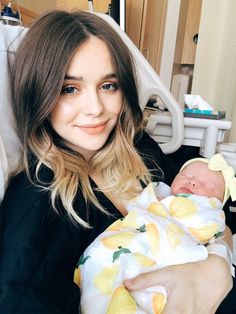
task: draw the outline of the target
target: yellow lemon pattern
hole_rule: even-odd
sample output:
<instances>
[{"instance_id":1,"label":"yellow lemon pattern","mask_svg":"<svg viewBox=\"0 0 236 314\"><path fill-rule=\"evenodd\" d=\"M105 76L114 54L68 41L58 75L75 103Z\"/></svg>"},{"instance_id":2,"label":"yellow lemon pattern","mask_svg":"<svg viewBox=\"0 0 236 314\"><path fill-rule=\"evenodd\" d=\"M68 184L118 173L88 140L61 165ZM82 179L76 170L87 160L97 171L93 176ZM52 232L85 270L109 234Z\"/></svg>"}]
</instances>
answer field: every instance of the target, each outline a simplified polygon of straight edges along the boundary
<instances>
[{"instance_id":1,"label":"yellow lemon pattern","mask_svg":"<svg viewBox=\"0 0 236 314\"><path fill-rule=\"evenodd\" d=\"M148 242L152 253L155 255L156 255L159 249L160 244L159 233L157 226L153 223L148 223L146 226Z\"/></svg>"},{"instance_id":2,"label":"yellow lemon pattern","mask_svg":"<svg viewBox=\"0 0 236 314\"><path fill-rule=\"evenodd\" d=\"M110 266L112 267L103 268L99 274L94 278L94 286L103 294L107 295L111 294L114 287L113 287L115 280L116 277L119 271L118 267L115 265Z\"/></svg>"},{"instance_id":3,"label":"yellow lemon pattern","mask_svg":"<svg viewBox=\"0 0 236 314\"><path fill-rule=\"evenodd\" d=\"M135 259L141 266L147 268L145 267L150 267L156 264L156 262L152 259L140 253L136 252L134 252L133 255Z\"/></svg>"},{"instance_id":4,"label":"yellow lemon pattern","mask_svg":"<svg viewBox=\"0 0 236 314\"><path fill-rule=\"evenodd\" d=\"M175 217L178 218L185 218L193 215L197 212L197 208L196 204L193 203L191 199L179 196L173 199L170 204L170 214Z\"/></svg>"},{"instance_id":5,"label":"yellow lemon pattern","mask_svg":"<svg viewBox=\"0 0 236 314\"><path fill-rule=\"evenodd\" d=\"M155 197L155 187L148 186L130 205L131 210L125 218L117 220L100 235L86 250L79 262L79 267L74 272L74 280L81 288L82 293L81 300L82 314L94 313L99 314L136 314L141 311L150 314L161 314L164 310L167 301L164 287L155 287L152 291L145 289L140 293L129 293L122 284L125 279L133 278L141 273L158 269L166 266L196 261L205 259L207 255L205 246L200 244L208 242L213 237L223 233L225 226L225 218L224 213L217 200L191 195L184 197L171 195L159 201ZM135 202L139 203L135 207Z\"/></svg>"},{"instance_id":6,"label":"yellow lemon pattern","mask_svg":"<svg viewBox=\"0 0 236 314\"><path fill-rule=\"evenodd\" d=\"M219 229L219 224L215 223L211 223L211 224L205 226L201 228L189 228L190 233L194 235L194 237L198 239L201 243L206 243L218 233Z\"/></svg>"},{"instance_id":7,"label":"yellow lemon pattern","mask_svg":"<svg viewBox=\"0 0 236 314\"><path fill-rule=\"evenodd\" d=\"M130 242L135 238L135 234L133 232L125 231L123 232L114 234L110 236L106 237L104 237L101 241L103 245L107 248L114 250L116 250L120 247L125 247L129 246Z\"/></svg>"},{"instance_id":8,"label":"yellow lemon pattern","mask_svg":"<svg viewBox=\"0 0 236 314\"><path fill-rule=\"evenodd\" d=\"M170 223L167 228L167 236L171 247L174 249L181 244L182 239L183 231L179 226L173 223Z\"/></svg>"},{"instance_id":9,"label":"yellow lemon pattern","mask_svg":"<svg viewBox=\"0 0 236 314\"><path fill-rule=\"evenodd\" d=\"M152 213L158 216L166 218L167 216L168 218L168 213L162 204L158 201L159 202L152 202L149 206L147 210Z\"/></svg>"},{"instance_id":10,"label":"yellow lemon pattern","mask_svg":"<svg viewBox=\"0 0 236 314\"><path fill-rule=\"evenodd\" d=\"M79 267L75 268L73 280L75 284L79 287L81 286L81 272Z\"/></svg>"},{"instance_id":11,"label":"yellow lemon pattern","mask_svg":"<svg viewBox=\"0 0 236 314\"><path fill-rule=\"evenodd\" d=\"M131 211L131 213L130 211L122 221L121 224L121 228L123 229L128 228L132 228L137 229L139 227L139 223L137 219L137 212L135 211Z\"/></svg>"},{"instance_id":12,"label":"yellow lemon pattern","mask_svg":"<svg viewBox=\"0 0 236 314\"><path fill-rule=\"evenodd\" d=\"M119 219L117 220L109 226L106 230L109 231L119 231L121 228L120 229L122 221L123 220Z\"/></svg>"},{"instance_id":13,"label":"yellow lemon pattern","mask_svg":"<svg viewBox=\"0 0 236 314\"><path fill-rule=\"evenodd\" d=\"M119 286L114 292L109 303L107 311L104 313L109 314L136 314L138 309L136 302L134 300L126 289L122 286Z\"/></svg>"},{"instance_id":14,"label":"yellow lemon pattern","mask_svg":"<svg viewBox=\"0 0 236 314\"><path fill-rule=\"evenodd\" d=\"M82 273L81 275L80 266L84 264L85 264L85 262L90 258L89 254L88 256L85 256L83 253L79 260L77 264L74 272L74 276L73 280L76 285L80 287L81 287Z\"/></svg>"},{"instance_id":15,"label":"yellow lemon pattern","mask_svg":"<svg viewBox=\"0 0 236 314\"><path fill-rule=\"evenodd\" d=\"M212 209L217 209L218 207L218 202L216 198L210 198L209 201L210 207L212 207Z\"/></svg>"},{"instance_id":16,"label":"yellow lemon pattern","mask_svg":"<svg viewBox=\"0 0 236 314\"><path fill-rule=\"evenodd\" d=\"M153 296L152 301L153 306L154 314L161 314L163 312L166 302L166 298L163 294L159 293L155 293Z\"/></svg>"}]
</instances>

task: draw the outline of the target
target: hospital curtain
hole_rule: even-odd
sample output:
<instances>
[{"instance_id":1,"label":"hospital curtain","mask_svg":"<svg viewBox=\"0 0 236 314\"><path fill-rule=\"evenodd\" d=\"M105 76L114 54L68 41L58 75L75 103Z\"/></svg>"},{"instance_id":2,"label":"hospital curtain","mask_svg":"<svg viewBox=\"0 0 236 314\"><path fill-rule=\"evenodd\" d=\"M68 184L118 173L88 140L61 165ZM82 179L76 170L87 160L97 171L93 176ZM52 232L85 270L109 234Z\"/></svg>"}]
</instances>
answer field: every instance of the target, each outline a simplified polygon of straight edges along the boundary
<instances>
[{"instance_id":1,"label":"hospital curtain","mask_svg":"<svg viewBox=\"0 0 236 314\"><path fill-rule=\"evenodd\" d=\"M199 94L217 110L223 110L227 112L226 118L232 121L232 128L228 136L228 142L236 142L236 30L236 0L203 0L199 32L199 38L197 46L196 56L193 79L192 94Z\"/></svg>"}]
</instances>

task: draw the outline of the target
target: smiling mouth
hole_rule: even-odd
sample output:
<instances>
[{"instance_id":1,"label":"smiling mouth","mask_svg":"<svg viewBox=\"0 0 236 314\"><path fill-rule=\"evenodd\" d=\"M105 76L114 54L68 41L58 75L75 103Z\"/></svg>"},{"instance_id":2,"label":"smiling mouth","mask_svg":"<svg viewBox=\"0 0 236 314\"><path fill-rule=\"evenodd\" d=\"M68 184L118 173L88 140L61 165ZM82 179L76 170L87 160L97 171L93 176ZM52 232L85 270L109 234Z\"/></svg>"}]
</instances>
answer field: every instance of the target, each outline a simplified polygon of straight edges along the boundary
<instances>
[{"instance_id":1,"label":"smiling mouth","mask_svg":"<svg viewBox=\"0 0 236 314\"><path fill-rule=\"evenodd\" d=\"M106 128L107 122L106 122L102 124L92 125L81 125L77 126L80 130L88 134L95 135L101 133Z\"/></svg>"}]
</instances>

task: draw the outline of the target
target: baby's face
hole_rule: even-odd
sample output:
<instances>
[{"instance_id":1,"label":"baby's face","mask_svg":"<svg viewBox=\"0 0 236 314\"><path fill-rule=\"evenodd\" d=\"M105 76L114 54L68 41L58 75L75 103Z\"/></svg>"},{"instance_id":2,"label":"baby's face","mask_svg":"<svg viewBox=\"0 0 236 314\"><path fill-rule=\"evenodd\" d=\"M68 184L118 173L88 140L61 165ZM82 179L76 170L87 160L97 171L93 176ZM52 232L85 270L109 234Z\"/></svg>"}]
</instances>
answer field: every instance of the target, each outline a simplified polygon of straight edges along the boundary
<instances>
[{"instance_id":1,"label":"baby's face","mask_svg":"<svg viewBox=\"0 0 236 314\"><path fill-rule=\"evenodd\" d=\"M208 169L208 164L201 161L197 161L190 164L183 169L175 178L171 186L172 192L174 194L193 194L210 197L214 197L218 198L223 203L225 188L225 183L221 171L212 171Z\"/></svg>"}]
</instances>

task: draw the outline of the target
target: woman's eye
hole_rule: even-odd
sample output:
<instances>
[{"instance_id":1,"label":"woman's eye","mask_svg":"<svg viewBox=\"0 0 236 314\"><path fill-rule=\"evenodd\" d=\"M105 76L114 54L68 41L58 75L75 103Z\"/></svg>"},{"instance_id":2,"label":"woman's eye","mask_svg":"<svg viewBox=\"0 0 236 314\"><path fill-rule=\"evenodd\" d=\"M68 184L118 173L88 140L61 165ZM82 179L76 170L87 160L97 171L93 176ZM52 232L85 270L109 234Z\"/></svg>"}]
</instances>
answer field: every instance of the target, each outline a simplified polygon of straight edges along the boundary
<instances>
[{"instance_id":1,"label":"woman's eye","mask_svg":"<svg viewBox=\"0 0 236 314\"><path fill-rule=\"evenodd\" d=\"M103 84L101 88L104 90L108 91L112 91L117 90L118 86L117 83L106 83L104 84Z\"/></svg>"},{"instance_id":2,"label":"woman's eye","mask_svg":"<svg viewBox=\"0 0 236 314\"><path fill-rule=\"evenodd\" d=\"M62 93L65 94L73 94L77 92L78 90L76 87L72 86L65 86L64 88L63 86Z\"/></svg>"}]
</instances>

